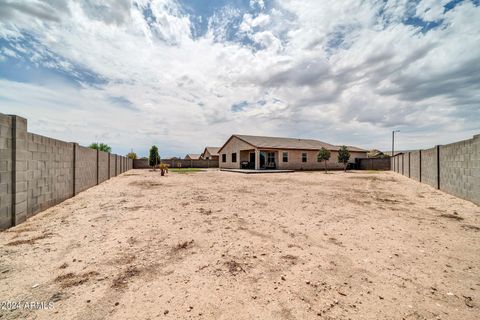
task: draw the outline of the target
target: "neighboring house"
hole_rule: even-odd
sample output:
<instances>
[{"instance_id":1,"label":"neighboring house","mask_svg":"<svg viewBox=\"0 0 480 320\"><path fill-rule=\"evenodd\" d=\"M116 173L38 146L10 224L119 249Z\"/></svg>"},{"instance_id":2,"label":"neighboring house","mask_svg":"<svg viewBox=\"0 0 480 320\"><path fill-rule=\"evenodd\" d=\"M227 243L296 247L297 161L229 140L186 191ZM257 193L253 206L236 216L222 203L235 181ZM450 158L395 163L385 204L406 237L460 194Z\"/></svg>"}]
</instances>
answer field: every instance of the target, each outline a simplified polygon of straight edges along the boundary
<instances>
[{"instance_id":1,"label":"neighboring house","mask_svg":"<svg viewBox=\"0 0 480 320\"><path fill-rule=\"evenodd\" d=\"M327 164L328 169L339 169L343 168L343 164L338 163L338 151L340 146L333 145L317 140L258 136L240 135L232 135L222 147L218 151L220 156L219 163L219 168L225 168L273 169L309 170L324 169L324 163L317 160L319 150L323 147L331 151L331 156ZM354 163L356 158L366 158L368 151L363 149L351 146L346 146L350 152L350 157L349 162Z\"/></svg>"},{"instance_id":2,"label":"neighboring house","mask_svg":"<svg viewBox=\"0 0 480 320\"><path fill-rule=\"evenodd\" d=\"M218 150L221 148L217 147L206 147L201 155L201 158L207 160L219 160L219 155Z\"/></svg>"},{"instance_id":3,"label":"neighboring house","mask_svg":"<svg viewBox=\"0 0 480 320\"><path fill-rule=\"evenodd\" d=\"M199 154L187 154L185 157L186 160L199 160L201 157L201 155Z\"/></svg>"}]
</instances>

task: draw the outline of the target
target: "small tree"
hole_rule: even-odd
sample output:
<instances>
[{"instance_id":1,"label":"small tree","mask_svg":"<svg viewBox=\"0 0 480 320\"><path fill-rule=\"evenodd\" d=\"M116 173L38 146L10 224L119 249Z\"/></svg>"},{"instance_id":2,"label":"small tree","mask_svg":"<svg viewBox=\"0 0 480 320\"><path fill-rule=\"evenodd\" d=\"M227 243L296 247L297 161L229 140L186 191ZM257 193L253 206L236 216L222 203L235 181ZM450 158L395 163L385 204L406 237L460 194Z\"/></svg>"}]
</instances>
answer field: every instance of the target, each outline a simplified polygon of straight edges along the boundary
<instances>
[{"instance_id":1,"label":"small tree","mask_svg":"<svg viewBox=\"0 0 480 320\"><path fill-rule=\"evenodd\" d=\"M338 154L338 161L339 163L343 163L344 167L344 171L346 172L346 170L347 164L350 158L350 153L346 146L344 145L339 149Z\"/></svg>"},{"instance_id":2,"label":"small tree","mask_svg":"<svg viewBox=\"0 0 480 320\"><path fill-rule=\"evenodd\" d=\"M104 143L93 143L89 145L89 148L110 153L112 149L111 148L111 147Z\"/></svg>"},{"instance_id":3,"label":"small tree","mask_svg":"<svg viewBox=\"0 0 480 320\"><path fill-rule=\"evenodd\" d=\"M138 159L137 158L137 154L135 152L131 151L131 152L127 154L127 158L134 160Z\"/></svg>"},{"instance_id":4,"label":"small tree","mask_svg":"<svg viewBox=\"0 0 480 320\"><path fill-rule=\"evenodd\" d=\"M327 162L330 158L331 154L329 150L328 150L323 147L322 147L319 152L317 158L318 161L320 162L324 162L325 168L325 173L327 173Z\"/></svg>"},{"instance_id":5,"label":"small tree","mask_svg":"<svg viewBox=\"0 0 480 320\"><path fill-rule=\"evenodd\" d=\"M155 170L157 165L160 163L160 157L158 152L158 148L154 145L150 148L149 159L149 165Z\"/></svg>"}]
</instances>

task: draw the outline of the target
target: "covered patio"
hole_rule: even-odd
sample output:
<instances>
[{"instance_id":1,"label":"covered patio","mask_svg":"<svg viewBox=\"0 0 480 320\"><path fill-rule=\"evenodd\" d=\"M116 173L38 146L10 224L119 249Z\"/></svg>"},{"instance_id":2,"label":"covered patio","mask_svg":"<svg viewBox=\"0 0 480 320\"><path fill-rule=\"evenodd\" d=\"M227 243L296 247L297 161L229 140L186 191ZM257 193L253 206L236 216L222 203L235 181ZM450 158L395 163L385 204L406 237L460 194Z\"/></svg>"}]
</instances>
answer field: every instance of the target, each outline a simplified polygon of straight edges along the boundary
<instances>
[{"instance_id":1,"label":"covered patio","mask_svg":"<svg viewBox=\"0 0 480 320\"><path fill-rule=\"evenodd\" d=\"M243 170L276 170L278 166L278 160L279 162L278 154L278 150L258 149L250 149L248 150L240 150L240 168Z\"/></svg>"}]
</instances>

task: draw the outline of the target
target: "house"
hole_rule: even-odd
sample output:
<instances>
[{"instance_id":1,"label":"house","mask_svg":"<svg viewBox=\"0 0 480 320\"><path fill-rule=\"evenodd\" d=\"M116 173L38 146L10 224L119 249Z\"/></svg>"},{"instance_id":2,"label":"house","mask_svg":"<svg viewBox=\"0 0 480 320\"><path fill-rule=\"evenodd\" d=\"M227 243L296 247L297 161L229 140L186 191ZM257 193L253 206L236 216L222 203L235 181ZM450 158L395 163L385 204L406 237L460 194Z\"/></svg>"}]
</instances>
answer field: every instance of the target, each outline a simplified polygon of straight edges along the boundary
<instances>
[{"instance_id":1,"label":"house","mask_svg":"<svg viewBox=\"0 0 480 320\"><path fill-rule=\"evenodd\" d=\"M317 160L318 151L323 147L331 151L331 156L327 164L328 169L342 169L344 164L338 163L337 159L340 146L329 144L318 140L272 137L244 135L239 135L235 134L230 137L218 152L220 156L219 163L219 168L238 169L274 169L297 170L315 170L324 168L324 163ZM368 151L357 147L347 146L350 153L349 163L354 163L356 158L366 158Z\"/></svg>"},{"instance_id":2,"label":"house","mask_svg":"<svg viewBox=\"0 0 480 320\"><path fill-rule=\"evenodd\" d=\"M197 160L201 159L201 155L199 154L187 154L185 157L186 160Z\"/></svg>"},{"instance_id":3,"label":"house","mask_svg":"<svg viewBox=\"0 0 480 320\"><path fill-rule=\"evenodd\" d=\"M219 160L219 157L218 150L221 148L217 147L206 147L201 155L201 158L207 160Z\"/></svg>"}]
</instances>

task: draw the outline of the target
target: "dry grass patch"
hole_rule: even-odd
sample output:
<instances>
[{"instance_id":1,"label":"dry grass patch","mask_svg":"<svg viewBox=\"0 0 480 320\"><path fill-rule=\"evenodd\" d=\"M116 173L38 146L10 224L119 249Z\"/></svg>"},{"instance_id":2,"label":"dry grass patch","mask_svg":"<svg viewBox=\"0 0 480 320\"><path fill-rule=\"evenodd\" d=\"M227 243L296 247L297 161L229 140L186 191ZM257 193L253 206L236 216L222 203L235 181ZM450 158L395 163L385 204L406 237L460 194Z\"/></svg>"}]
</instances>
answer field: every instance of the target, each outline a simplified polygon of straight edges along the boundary
<instances>
[{"instance_id":1,"label":"dry grass patch","mask_svg":"<svg viewBox=\"0 0 480 320\"><path fill-rule=\"evenodd\" d=\"M143 189L148 189L163 186L165 185L160 182L152 180L137 180L132 182L131 182L127 185L132 186L134 186L139 187Z\"/></svg>"},{"instance_id":2,"label":"dry grass patch","mask_svg":"<svg viewBox=\"0 0 480 320\"><path fill-rule=\"evenodd\" d=\"M141 273L139 269L135 266L129 266L127 269L114 279L112 284L111 287L115 289L125 289L128 285L128 280L132 278L137 276Z\"/></svg>"},{"instance_id":3,"label":"dry grass patch","mask_svg":"<svg viewBox=\"0 0 480 320\"><path fill-rule=\"evenodd\" d=\"M8 243L5 245L12 246L16 246L26 244L32 245L36 243L36 241L50 237L53 234L49 233L47 233L27 239L16 240Z\"/></svg>"},{"instance_id":4,"label":"dry grass patch","mask_svg":"<svg viewBox=\"0 0 480 320\"><path fill-rule=\"evenodd\" d=\"M55 282L59 283L61 288L67 288L81 285L89 281L94 277L98 276L99 274L98 272L94 271L84 273L80 274L75 274L71 272L61 275L56 277L54 281Z\"/></svg>"}]
</instances>

